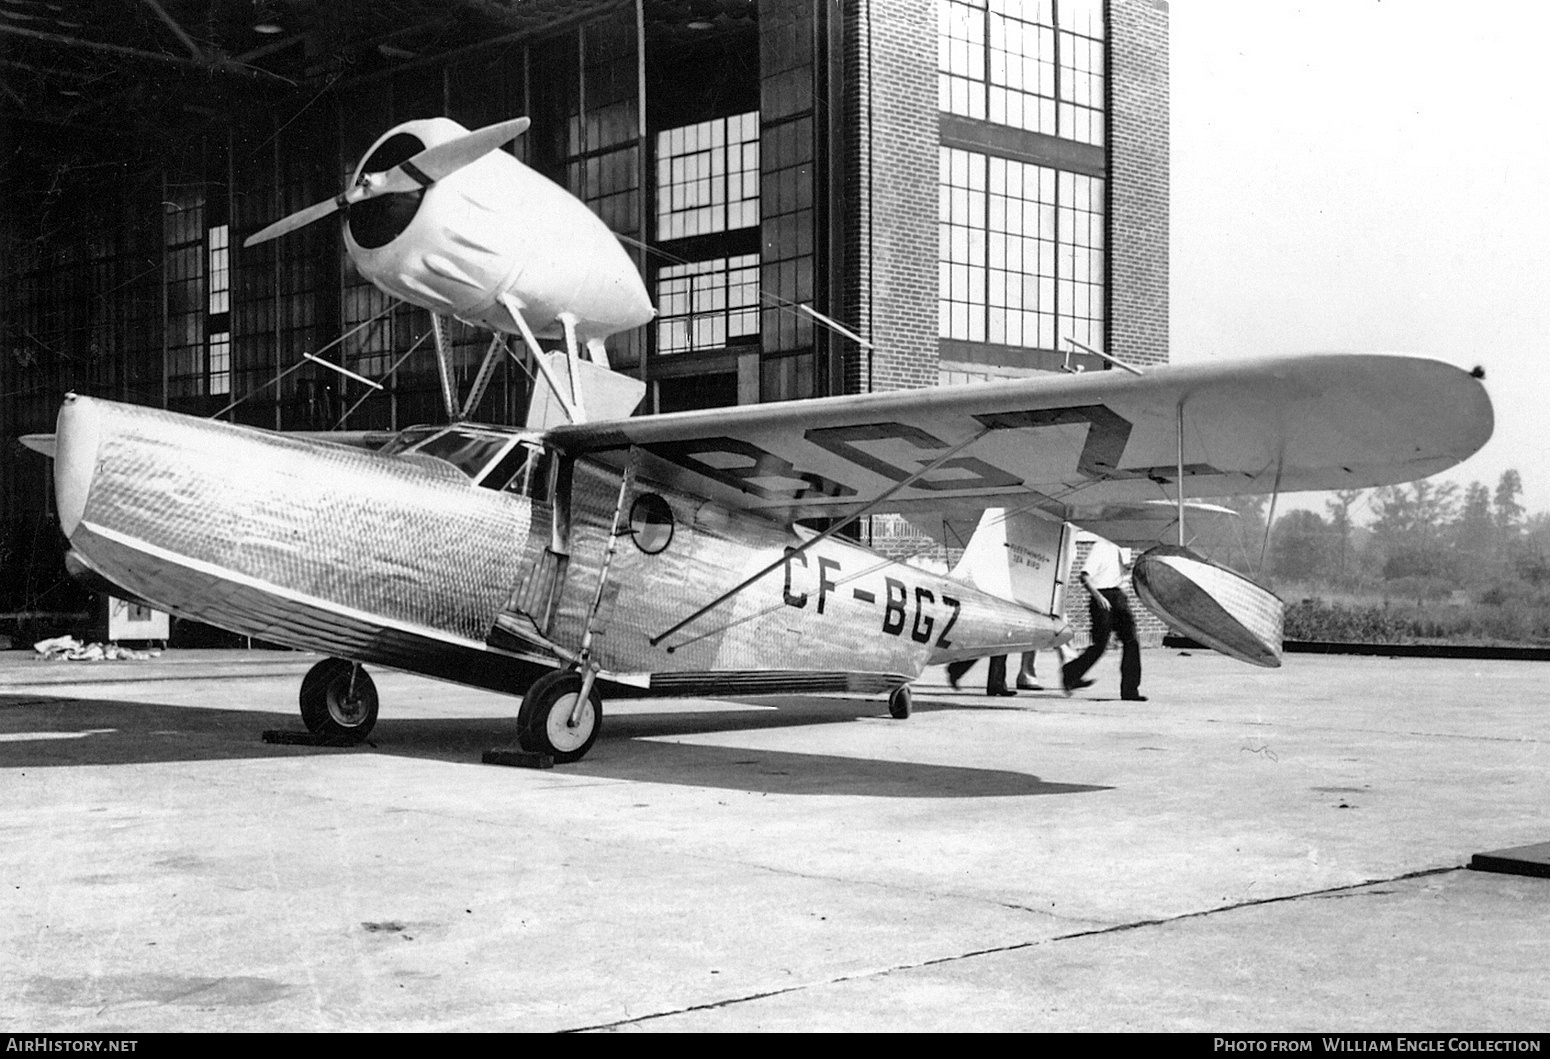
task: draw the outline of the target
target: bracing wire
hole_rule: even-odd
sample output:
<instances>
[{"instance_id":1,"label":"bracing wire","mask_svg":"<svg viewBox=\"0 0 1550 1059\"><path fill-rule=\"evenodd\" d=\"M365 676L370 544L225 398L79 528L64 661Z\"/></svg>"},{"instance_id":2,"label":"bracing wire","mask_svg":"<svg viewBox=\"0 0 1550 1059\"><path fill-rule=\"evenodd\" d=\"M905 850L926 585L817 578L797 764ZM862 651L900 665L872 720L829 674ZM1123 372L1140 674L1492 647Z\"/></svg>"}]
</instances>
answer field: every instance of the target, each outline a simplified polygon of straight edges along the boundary
<instances>
[{"instance_id":1,"label":"bracing wire","mask_svg":"<svg viewBox=\"0 0 1550 1059\"><path fill-rule=\"evenodd\" d=\"M278 384L282 379L307 364L308 360L304 358L263 384L231 402L207 418L219 418L249 399L267 390L270 386ZM380 312L319 348L312 356L316 356L338 345L358 332L381 319L397 307L398 302L392 302Z\"/></svg>"},{"instance_id":2,"label":"bracing wire","mask_svg":"<svg viewBox=\"0 0 1550 1059\"><path fill-rule=\"evenodd\" d=\"M425 332L383 373L382 379L389 378L425 341L430 336L431 332ZM341 416L332 429L337 430L341 428L348 418L352 414L367 400L378 391L369 390L353 404Z\"/></svg>"}]
</instances>

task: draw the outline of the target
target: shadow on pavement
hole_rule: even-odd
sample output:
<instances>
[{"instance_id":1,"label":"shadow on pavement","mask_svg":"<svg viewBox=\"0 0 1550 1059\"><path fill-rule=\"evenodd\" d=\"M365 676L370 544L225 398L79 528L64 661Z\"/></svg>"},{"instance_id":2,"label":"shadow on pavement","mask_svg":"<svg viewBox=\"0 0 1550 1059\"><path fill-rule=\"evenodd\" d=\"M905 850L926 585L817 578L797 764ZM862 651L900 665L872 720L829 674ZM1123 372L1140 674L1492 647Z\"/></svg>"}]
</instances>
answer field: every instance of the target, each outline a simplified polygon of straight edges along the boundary
<instances>
[{"instance_id":1,"label":"shadow on pavement","mask_svg":"<svg viewBox=\"0 0 1550 1059\"><path fill-rule=\"evenodd\" d=\"M788 697L777 709L673 712L668 702L662 712L605 717L605 730L587 758L550 775L605 778L768 793L922 798L1011 797L1095 792L1108 787L1054 782L1017 771L673 742L672 737L851 722L886 715L886 707L875 700ZM484 750L514 743L517 718L382 719L367 744L345 749L267 744L260 739L264 729L302 730L295 714L19 694L0 695L0 769L116 765L164 762L255 759L367 753L477 765Z\"/></svg>"}]
</instances>

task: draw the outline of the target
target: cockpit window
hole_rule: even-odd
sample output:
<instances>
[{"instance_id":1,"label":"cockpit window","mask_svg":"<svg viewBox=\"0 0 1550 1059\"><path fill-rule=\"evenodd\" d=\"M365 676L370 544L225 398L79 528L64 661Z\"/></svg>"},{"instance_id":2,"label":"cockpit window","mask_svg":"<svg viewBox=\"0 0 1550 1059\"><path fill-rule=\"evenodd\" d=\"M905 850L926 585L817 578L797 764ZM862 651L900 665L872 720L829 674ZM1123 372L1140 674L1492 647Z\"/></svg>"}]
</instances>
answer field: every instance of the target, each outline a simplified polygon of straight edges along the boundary
<instances>
[{"instance_id":1,"label":"cockpit window","mask_svg":"<svg viewBox=\"0 0 1550 1059\"><path fill-rule=\"evenodd\" d=\"M530 452L527 446L518 443L505 452L479 483L481 487L498 491L503 489L512 478L520 473L529 458Z\"/></svg>"},{"instance_id":2,"label":"cockpit window","mask_svg":"<svg viewBox=\"0 0 1550 1059\"><path fill-rule=\"evenodd\" d=\"M521 454L523 462L505 486L506 490L539 502L549 500L549 468L551 457L549 451L538 446L523 444L518 446L513 455Z\"/></svg>"},{"instance_id":3,"label":"cockpit window","mask_svg":"<svg viewBox=\"0 0 1550 1059\"><path fill-rule=\"evenodd\" d=\"M533 498L548 496L548 455L537 441L538 433L505 432L490 428L455 426L422 426L404 429L380 450L384 455L393 455L429 467L454 468L483 488L510 491Z\"/></svg>"},{"instance_id":4,"label":"cockpit window","mask_svg":"<svg viewBox=\"0 0 1550 1059\"><path fill-rule=\"evenodd\" d=\"M394 455L400 453L445 428L432 426L419 426L407 428L401 431L379 450L383 455Z\"/></svg>"},{"instance_id":5,"label":"cockpit window","mask_svg":"<svg viewBox=\"0 0 1550 1059\"><path fill-rule=\"evenodd\" d=\"M456 429L451 429L428 440L417 446L414 451L441 459L453 465L471 478L477 478L497 455L510 444L512 439L508 436L478 434Z\"/></svg>"}]
</instances>

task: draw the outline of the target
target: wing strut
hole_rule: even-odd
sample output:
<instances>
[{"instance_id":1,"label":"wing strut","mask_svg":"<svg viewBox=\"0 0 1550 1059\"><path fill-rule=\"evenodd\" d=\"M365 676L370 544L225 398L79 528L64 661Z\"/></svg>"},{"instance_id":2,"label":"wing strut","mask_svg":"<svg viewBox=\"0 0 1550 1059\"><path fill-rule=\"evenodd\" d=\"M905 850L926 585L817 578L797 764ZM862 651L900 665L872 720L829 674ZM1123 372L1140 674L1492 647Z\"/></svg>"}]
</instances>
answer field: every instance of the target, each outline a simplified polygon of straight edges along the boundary
<instances>
[{"instance_id":1,"label":"wing strut","mask_svg":"<svg viewBox=\"0 0 1550 1059\"><path fill-rule=\"evenodd\" d=\"M1179 547L1185 547L1185 529L1184 514L1185 510L1184 491L1184 400L1180 399L1177 410L1177 476L1176 480L1178 536Z\"/></svg>"},{"instance_id":2,"label":"wing strut","mask_svg":"<svg viewBox=\"0 0 1550 1059\"><path fill-rule=\"evenodd\" d=\"M517 325L537 367L570 421L574 423L583 422L580 413L552 372L535 335L523 316L520 306L509 293L502 292L496 296Z\"/></svg>"},{"instance_id":3,"label":"wing strut","mask_svg":"<svg viewBox=\"0 0 1550 1059\"><path fill-rule=\"evenodd\" d=\"M636 449L632 447L630 457L621 476L620 487L608 541L592 602L589 609L576 661L582 670L582 685L568 722L573 727L579 723L584 707L588 702L599 668L592 660L591 649L597 616L601 608L612 563L616 552L625 503L634 480Z\"/></svg>"},{"instance_id":4,"label":"wing strut","mask_svg":"<svg viewBox=\"0 0 1550 1059\"><path fill-rule=\"evenodd\" d=\"M472 384L462 410L461 418L465 420L470 418L483 398L494 373L495 368L500 361L500 355L504 346L501 335L497 332L492 338L480 367Z\"/></svg>"},{"instance_id":5,"label":"wing strut","mask_svg":"<svg viewBox=\"0 0 1550 1059\"><path fill-rule=\"evenodd\" d=\"M446 339L442 316L433 312L431 316L436 350L439 377L444 404L449 422L455 422L460 417L456 397L456 385L453 374L452 351Z\"/></svg>"},{"instance_id":6,"label":"wing strut","mask_svg":"<svg viewBox=\"0 0 1550 1059\"><path fill-rule=\"evenodd\" d=\"M1261 549L1258 566L1261 574L1263 571L1277 503L1281 488L1285 459L1285 445L1283 441L1281 450L1278 455L1276 473Z\"/></svg>"},{"instance_id":7,"label":"wing strut","mask_svg":"<svg viewBox=\"0 0 1550 1059\"><path fill-rule=\"evenodd\" d=\"M986 427L946 451L911 475L885 490L871 501L853 513L796 547L786 549L779 558L660 634L647 641L653 646L657 646L668 637L722 604L797 555L803 554L816 544L832 536L870 513L895 494L910 486L989 433L993 428ZM668 654L676 649L668 646Z\"/></svg>"}]
</instances>

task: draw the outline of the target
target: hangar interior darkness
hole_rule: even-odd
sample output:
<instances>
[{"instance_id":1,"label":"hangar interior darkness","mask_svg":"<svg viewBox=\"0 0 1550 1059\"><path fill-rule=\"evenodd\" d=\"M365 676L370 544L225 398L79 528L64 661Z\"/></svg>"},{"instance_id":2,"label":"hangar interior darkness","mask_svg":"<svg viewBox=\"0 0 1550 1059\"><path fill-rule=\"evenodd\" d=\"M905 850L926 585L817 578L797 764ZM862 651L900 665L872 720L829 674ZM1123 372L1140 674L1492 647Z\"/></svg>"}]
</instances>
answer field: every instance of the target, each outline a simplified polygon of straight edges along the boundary
<instances>
[{"instance_id":1,"label":"hangar interior darkness","mask_svg":"<svg viewBox=\"0 0 1550 1059\"><path fill-rule=\"evenodd\" d=\"M1067 347L1072 339L1141 365L1168 360L1168 4L1163 0L585 0L0 0L0 405L7 441L0 449L0 612L62 611L84 597L63 575L48 464L14 439L50 429L63 395L78 392L279 430L394 429L444 418L428 313L393 301L356 272L336 222L318 223L246 250L243 239L277 219L340 193L371 144L401 121L445 115L472 129L525 114L533 125L508 149L593 207L637 261L659 318L610 342L612 364L647 381L647 413L980 380L1104 363ZM531 386L523 367L503 362L472 418L521 423ZM478 369L487 336L451 323L460 387ZM917 547L905 522L876 516L871 540L884 550ZM798 305L836 319L872 341L871 350L816 323ZM305 352L382 384L378 391L303 358Z\"/></svg>"},{"instance_id":2,"label":"hangar interior darkness","mask_svg":"<svg viewBox=\"0 0 1550 1059\"><path fill-rule=\"evenodd\" d=\"M648 378L650 408L662 410L818 395L838 388L823 336L785 301L829 309L828 292L813 289L825 222L813 192L824 150L824 3L810 0L658 0L594 3L553 0L150 0L63 5L39 0L0 0L0 202L0 319L4 319L0 398L9 436L50 429L62 395L71 390L278 429L390 429L443 417L427 312L392 300L355 273L336 223L323 223L244 251L242 238L287 213L339 193L370 144L397 122L443 114L471 128L526 114L533 124L509 149L584 200L623 238L649 278L660 320L610 343L613 365ZM48 466L11 442L4 456L9 609L27 606L55 543L35 522L48 510ZM520 423L530 383L508 359L473 418ZM488 335L454 323L461 384L477 368ZM385 384L380 393L311 363L290 372L306 351Z\"/></svg>"}]
</instances>

